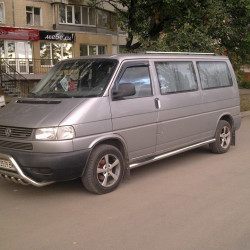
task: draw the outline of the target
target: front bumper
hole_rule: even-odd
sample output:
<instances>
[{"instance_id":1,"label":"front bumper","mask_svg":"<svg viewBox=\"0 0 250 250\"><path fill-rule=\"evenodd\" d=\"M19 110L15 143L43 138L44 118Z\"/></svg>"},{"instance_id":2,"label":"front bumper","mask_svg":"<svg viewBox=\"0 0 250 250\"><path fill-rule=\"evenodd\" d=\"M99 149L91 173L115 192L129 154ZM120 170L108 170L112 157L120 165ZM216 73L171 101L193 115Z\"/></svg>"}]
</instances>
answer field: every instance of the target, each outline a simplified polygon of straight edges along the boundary
<instances>
[{"instance_id":1,"label":"front bumper","mask_svg":"<svg viewBox=\"0 0 250 250\"><path fill-rule=\"evenodd\" d=\"M0 156L0 177L16 183L20 183L26 185L31 184L38 187L44 186L52 183L58 181L63 181L75 179L82 176L90 151L91 150L82 150L74 152L60 153L35 153L14 151L4 150L1 149Z\"/></svg>"}]
</instances>

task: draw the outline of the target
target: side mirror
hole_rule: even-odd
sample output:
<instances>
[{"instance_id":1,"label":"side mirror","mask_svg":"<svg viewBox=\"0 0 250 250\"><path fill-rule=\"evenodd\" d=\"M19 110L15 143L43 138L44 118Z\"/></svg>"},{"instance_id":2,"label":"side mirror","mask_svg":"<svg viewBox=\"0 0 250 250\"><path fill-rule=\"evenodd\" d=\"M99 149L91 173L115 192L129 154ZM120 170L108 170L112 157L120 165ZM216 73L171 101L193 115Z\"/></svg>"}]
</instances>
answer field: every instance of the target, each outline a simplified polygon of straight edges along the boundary
<instances>
[{"instance_id":1,"label":"side mirror","mask_svg":"<svg viewBox=\"0 0 250 250\"><path fill-rule=\"evenodd\" d=\"M112 100L118 100L123 98L124 97L131 96L135 95L136 91L135 89L135 85L131 83L123 83L118 86L118 90L114 90L113 88L112 93Z\"/></svg>"}]
</instances>

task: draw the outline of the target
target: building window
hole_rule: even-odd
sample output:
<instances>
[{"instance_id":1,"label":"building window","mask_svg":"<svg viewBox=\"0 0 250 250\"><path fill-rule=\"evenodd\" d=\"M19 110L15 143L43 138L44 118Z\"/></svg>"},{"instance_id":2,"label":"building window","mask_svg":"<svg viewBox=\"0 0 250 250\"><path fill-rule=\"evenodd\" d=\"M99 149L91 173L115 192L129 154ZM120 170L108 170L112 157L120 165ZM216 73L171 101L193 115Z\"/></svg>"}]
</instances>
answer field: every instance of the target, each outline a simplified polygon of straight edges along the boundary
<instances>
[{"instance_id":1,"label":"building window","mask_svg":"<svg viewBox=\"0 0 250 250\"><path fill-rule=\"evenodd\" d=\"M106 54L106 46L90 45L80 44L80 56L97 55Z\"/></svg>"},{"instance_id":2,"label":"building window","mask_svg":"<svg viewBox=\"0 0 250 250\"><path fill-rule=\"evenodd\" d=\"M4 4L2 1L0 4L0 23L5 23L5 9Z\"/></svg>"},{"instance_id":3,"label":"building window","mask_svg":"<svg viewBox=\"0 0 250 250\"><path fill-rule=\"evenodd\" d=\"M98 46L98 55L105 54L106 54L106 47L104 46Z\"/></svg>"},{"instance_id":4,"label":"building window","mask_svg":"<svg viewBox=\"0 0 250 250\"><path fill-rule=\"evenodd\" d=\"M74 10L75 8L75 24L81 24L81 7L77 6L75 6Z\"/></svg>"},{"instance_id":5,"label":"building window","mask_svg":"<svg viewBox=\"0 0 250 250\"><path fill-rule=\"evenodd\" d=\"M66 9L67 23L73 23L73 6L67 6Z\"/></svg>"},{"instance_id":6,"label":"building window","mask_svg":"<svg viewBox=\"0 0 250 250\"><path fill-rule=\"evenodd\" d=\"M4 40L0 40L0 57L3 58L5 57L5 53L4 44Z\"/></svg>"},{"instance_id":7,"label":"building window","mask_svg":"<svg viewBox=\"0 0 250 250\"><path fill-rule=\"evenodd\" d=\"M56 43L40 42L40 51L41 65L48 66L54 65L59 61L65 59L72 58L73 56L73 47L71 43Z\"/></svg>"},{"instance_id":8,"label":"building window","mask_svg":"<svg viewBox=\"0 0 250 250\"><path fill-rule=\"evenodd\" d=\"M65 9L65 5L60 5L59 10L59 15L60 17L59 22L62 23L66 23L66 18Z\"/></svg>"},{"instance_id":9,"label":"building window","mask_svg":"<svg viewBox=\"0 0 250 250\"><path fill-rule=\"evenodd\" d=\"M96 12L94 8L88 8L88 17L89 25L96 25Z\"/></svg>"},{"instance_id":10,"label":"building window","mask_svg":"<svg viewBox=\"0 0 250 250\"><path fill-rule=\"evenodd\" d=\"M126 45L119 45L119 53L125 53L127 52L126 48L127 50Z\"/></svg>"},{"instance_id":11,"label":"building window","mask_svg":"<svg viewBox=\"0 0 250 250\"><path fill-rule=\"evenodd\" d=\"M10 68L6 68L6 66L2 64L2 69L6 72L14 72L15 70L20 73L33 73L32 49L32 42L30 41L16 40L17 41L5 40L0 40L0 54L1 58L5 58L6 62L12 67Z\"/></svg>"},{"instance_id":12,"label":"building window","mask_svg":"<svg viewBox=\"0 0 250 250\"><path fill-rule=\"evenodd\" d=\"M98 24L96 25L100 28L115 30L116 30L116 19L114 14L110 12L103 10L98 10L97 14L98 16L97 21L98 19Z\"/></svg>"},{"instance_id":13,"label":"building window","mask_svg":"<svg viewBox=\"0 0 250 250\"><path fill-rule=\"evenodd\" d=\"M41 12L40 8L33 7L27 6L26 7L26 23L29 25L37 26L41 26Z\"/></svg>"},{"instance_id":14,"label":"building window","mask_svg":"<svg viewBox=\"0 0 250 250\"><path fill-rule=\"evenodd\" d=\"M62 23L67 24L86 25L95 26L96 24L96 12L94 8L92 8L84 6L70 5L66 5L60 4L59 9L59 22Z\"/></svg>"}]
</instances>

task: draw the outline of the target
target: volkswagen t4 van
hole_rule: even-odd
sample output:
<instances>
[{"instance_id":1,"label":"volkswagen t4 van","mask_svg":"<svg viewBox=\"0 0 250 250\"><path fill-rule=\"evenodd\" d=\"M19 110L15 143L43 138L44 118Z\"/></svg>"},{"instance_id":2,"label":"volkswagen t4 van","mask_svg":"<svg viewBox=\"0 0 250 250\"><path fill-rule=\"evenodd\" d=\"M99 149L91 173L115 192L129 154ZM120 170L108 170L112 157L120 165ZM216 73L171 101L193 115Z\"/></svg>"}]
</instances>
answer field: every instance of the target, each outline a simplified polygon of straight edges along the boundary
<instances>
[{"instance_id":1,"label":"volkswagen t4 van","mask_svg":"<svg viewBox=\"0 0 250 250\"><path fill-rule=\"evenodd\" d=\"M212 152L219 153L226 153L235 142L235 132L240 126L241 121L239 92L234 72L228 57L211 54L183 53L149 53L140 54L82 57L61 61L38 83L27 98L17 98L0 110L0 176L5 179L26 185L30 184L39 187L55 182L81 178L86 189L94 193L101 194L113 191L119 184L124 176L128 174L130 169L204 145L208 143Z\"/></svg>"}]
</instances>

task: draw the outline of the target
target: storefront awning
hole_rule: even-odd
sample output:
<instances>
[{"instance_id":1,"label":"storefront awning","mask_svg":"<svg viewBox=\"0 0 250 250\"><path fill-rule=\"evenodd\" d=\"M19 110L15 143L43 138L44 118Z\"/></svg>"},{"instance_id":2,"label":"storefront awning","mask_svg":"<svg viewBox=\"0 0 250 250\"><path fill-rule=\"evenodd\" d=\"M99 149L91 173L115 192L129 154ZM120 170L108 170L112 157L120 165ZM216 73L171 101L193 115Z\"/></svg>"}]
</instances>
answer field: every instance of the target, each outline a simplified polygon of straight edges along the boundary
<instances>
[{"instance_id":1,"label":"storefront awning","mask_svg":"<svg viewBox=\"0 0 250 250\"><path fill-rule=\"evenodd\" d=\"M14 28L4 27L0 27L0 39L5 39L22 40L39 40L39 30L32 29Z\"/></svg>"}]
</instances>

